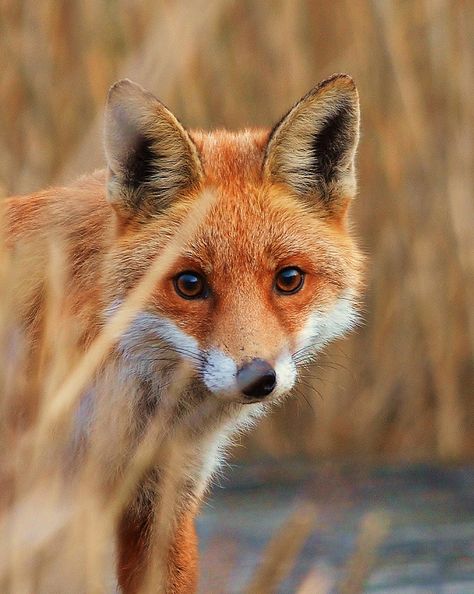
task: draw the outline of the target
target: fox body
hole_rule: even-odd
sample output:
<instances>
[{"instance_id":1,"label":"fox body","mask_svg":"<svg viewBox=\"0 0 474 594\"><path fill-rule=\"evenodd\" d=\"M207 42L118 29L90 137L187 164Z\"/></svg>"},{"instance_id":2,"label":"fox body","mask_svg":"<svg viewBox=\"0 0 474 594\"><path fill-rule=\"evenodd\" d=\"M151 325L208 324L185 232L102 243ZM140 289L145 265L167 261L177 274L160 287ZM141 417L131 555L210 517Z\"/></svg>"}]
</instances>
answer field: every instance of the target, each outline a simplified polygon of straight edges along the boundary
<instances>
[{"instance_id":1,"label":"fox body","mask_svg":"<svg viewBox=\"0 0 474 594\"><path fill-rule=\"evenodd\" d=\"M120 397L110 397L110 418L117 435L103 451L105 463L119 468L130 453L122 438L138 443L151 419L161 416L164 435L155 463L124 513L117 531L118 583L125 594L141 591L149 565L162 562L162 591L182 594L196 591L196 542L192 520L225 443L237 429L246 427L289 393L297 380L298 372L323 346L355 325L363 259L349 232L348 207L355 193L354 159L358 141L359 109L356 87L348 75L336 75L315 87L270 130L187 132L166 107L139 86L125 79L110 89L105 115L105 141L108 169L80 179L73 185L7 201L11 244L22 244L32 237L58 234L69 248L72 278L66 289L85 349L187 220L204 193L213 197L191 236L187 238L143 306L118 341L109 366L127 388ZM38 317L42 275L37 271L24 288L25 316ZM92 440L95 394L86 394L77 417L78 432ZM188 361L190 376L171 408L165 394L181 361ZM36 270L45 269L44 255L36 253L32 259Z\"/></svg>"}]
</instances>

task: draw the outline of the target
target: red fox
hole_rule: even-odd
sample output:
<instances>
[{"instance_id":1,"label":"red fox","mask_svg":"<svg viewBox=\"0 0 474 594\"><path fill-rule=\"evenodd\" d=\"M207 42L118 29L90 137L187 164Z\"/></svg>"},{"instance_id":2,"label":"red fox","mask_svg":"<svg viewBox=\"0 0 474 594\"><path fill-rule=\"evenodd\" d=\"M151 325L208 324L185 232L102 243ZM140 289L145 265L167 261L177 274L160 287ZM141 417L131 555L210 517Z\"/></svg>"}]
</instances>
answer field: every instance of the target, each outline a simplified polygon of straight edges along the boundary
<instances>
[{"instance_id":1,"label":"red fox","mask_svg":"<svg viewBox=\"0 0 474 594\"><path fill-rule=\"evenodd\" d=\"M117 529L117 581L123 594L142 592L146 573L156 561L151 544L162 532L168 534L161 587L163 593L190 594L196 591L197 559L194 517L224 445L235 431L248 426L292 391L301 369L331 340L352 328L357 320L362 281L363 258L350 233L347 210L356 192L355 157L359 135L359 105L357 89L350 76L338 73L317 85L270 130L216 131L188 131L158 99L130 80L121 80L110 88L105 113L105 146L107 169L79 179L74 185L7 200L10 245L22 244L34 236L56 232L66 240L73 264L68 290L85 349L184 222L193 205L207 191L215 198L144 306L119 339L113 355L116 374L127 384L127 404L118 408L128 436L141 437L148 421L165 406L163 390L181 359L190 362L191 380L181 392L169 423L174 427L167 435L165 450L125 511ZM41 272L36 273L23 289L32 318L41 314ZM77 417L78 431L87 436L91 426L86 417L94 414L94 393L87 393ZM103 457L118 466L128 454L111 446ZM34 265L39 269L45 266L43 254L35 254ZM199 418L187 414L204 406Z\"/></svg>"}]
</instances>

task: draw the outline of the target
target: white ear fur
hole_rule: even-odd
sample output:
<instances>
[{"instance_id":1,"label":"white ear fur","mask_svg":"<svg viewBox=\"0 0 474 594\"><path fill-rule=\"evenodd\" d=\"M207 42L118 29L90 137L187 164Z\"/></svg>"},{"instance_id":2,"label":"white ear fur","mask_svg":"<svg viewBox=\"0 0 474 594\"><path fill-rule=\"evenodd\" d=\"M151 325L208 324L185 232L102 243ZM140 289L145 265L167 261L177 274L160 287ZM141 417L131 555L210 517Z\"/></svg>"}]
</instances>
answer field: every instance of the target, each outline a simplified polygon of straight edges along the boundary
<instances>
[{"instance_id":1,"label":"white ear fur","mask_svg":"<svg viewBox=\"0 0 474 594\"><path fill-rule=\"evenodd\" d=\"M322 200L328 206L340 199L354 197L356 190L356 181L354 169L354 159L358 142L360 113L357 89L351 77L339 73L320 83L296 104L291 109L273 129L267 146L264 164L264 175L273 182L287 185L296 193L306 198Z\"/></svg>"},{"instance_id":2,"label":"white ear fur","mask_svg":"<svg viewBox=\"0 0 474 594\"><path fill-rule=\"evenodd\" d=\"M115 208L129 215L136 210L152 212L166 207L179 192L198 183L202 175L202 168L196 147L184 128L170 111L150 93L137 84L125 79L114 84L109 91L105 112L105 148L109 170L108 199Z\"/></svg>"}]
</instances>

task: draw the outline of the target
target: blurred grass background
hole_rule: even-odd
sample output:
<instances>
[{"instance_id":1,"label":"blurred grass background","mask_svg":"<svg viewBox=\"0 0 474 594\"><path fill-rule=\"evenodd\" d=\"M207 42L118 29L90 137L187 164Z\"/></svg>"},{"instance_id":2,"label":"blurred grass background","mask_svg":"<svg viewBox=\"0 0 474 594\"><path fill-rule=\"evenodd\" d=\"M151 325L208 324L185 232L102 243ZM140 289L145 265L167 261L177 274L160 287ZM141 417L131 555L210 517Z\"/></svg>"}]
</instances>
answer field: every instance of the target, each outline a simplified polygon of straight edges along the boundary
<instances>
[{"instance_id":1,"label":"blurred grass background","mask_svg":"<svg viewBox=\"0 0 474 594\"><path fill-rule=\"evenodd\" d=\"M368 461L472 458L474 451L473 417L474 371L474 137L474 3L457 0L367 0L327 2L304 0L277 0L270 2L211 0L189 2L145 0L50 0L0 1L0 194L26 193L56 182L66 182L76 175L102 166L101 115L107 89L116 79L126 76L146 86L168 105L186 126L203 128L271 125L301 96L320 79L340 70L351 74L358 84L362 106L362 135L359 153L360 192L353 209L356 230L369 261L364 324L352 337L336 344L303 381L304 396L289 401L284 408L264 421L236 453L242 457L303 455L310 458L355 458Z\"/></svg>"}]
</instances>

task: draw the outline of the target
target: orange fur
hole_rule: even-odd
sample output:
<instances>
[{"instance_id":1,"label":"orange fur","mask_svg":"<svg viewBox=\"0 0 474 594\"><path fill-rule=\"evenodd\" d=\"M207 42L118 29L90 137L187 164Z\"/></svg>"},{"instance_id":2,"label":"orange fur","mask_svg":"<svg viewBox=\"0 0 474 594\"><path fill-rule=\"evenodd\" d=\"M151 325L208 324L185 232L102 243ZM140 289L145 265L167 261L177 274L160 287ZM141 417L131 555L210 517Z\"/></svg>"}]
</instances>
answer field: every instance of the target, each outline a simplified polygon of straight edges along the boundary
<instances>
[{"instance_id":1,"label":"orange fur","mask_svg":"<svg viewBox=\"0 0 474 594\"><path fill-rule=\"evenodd\" d=\"M125 514L121 521L118 532L118 582L124 594L139 594L146 583L147 572L150 562L149 553L152 530L150 523L150 511L143 513ZM188 513L182 515L178 521L174 540L169 552L169 563L170 571L168 579L168 589L170 594L192 594L196 591L198 570L197 565L197 539L194 524L194 514Z\"/></svg>"},{"instance_id":2,"label":"orange fur","mask_svg":"<svg viewBox=\"0 0 474 594\"><path fill-rule=\"evenodd\" d=\"M67 250L71 279L66 292L67 310L78 327L84 349L99 332L108 308L123 300L186 217L203 190L210 189L217 198L163 279L156 285L145 309L144 326L130 332L123 343L140 359L143 348L155 348L147 335L161 319L171 323L178 340L182 335L206 357L217 351L221 360L238 369L249 360L263 359L275 367L284 352L292 364L285 373L292 375L301 343L320 346L349 327L352 321L343 301L354 302L361 291L362 257L348 231L348 205L353 196L353 161L358 135L358 105L355 87L349 77L339 76L321 84L291 110L272 132L265 130L186 132L170 112L149 94L125 80L112 88L106 115L106 146L109 168L80 179L68 188L55 188L30 196L7 199L8 244L15 251L24 252L26 274L22 280L19 312L30 328L38 324L48 256L47 241L61 241ZM175 496L189 511L201 497L214 463L205 457L217 457L209 445L230 432L229 422L239 425L243 412L257 415L266 405L253 404L246 408L236 394L221 401L203 386L203 370L196 369L195 388L202 400L216 400L215 416L209 415L206 428L182 428L182 452L190 451L190 464L202 468L203 478L194 470L184 469L182 483L191 483ZM134 594L140 590L149 557L153 509L136 509L131 502L118 528L118 578L124 594ZM196 581L196 543L192 512L179 512L168 554L168 591L173 594L193 594ZM207 299L187 300L178 295L172 279L187 269L204 275L212 291ZM292 296L279 294L274 290L275 273L289 265L305 271L303 288ZM123 367L133 383L137 368ZM297 122L297 134L292 133L292 122ZM292 376L283 392L292 387ZM317 153L323 147L327 155Z\"/></svg>"}]
</instances>

